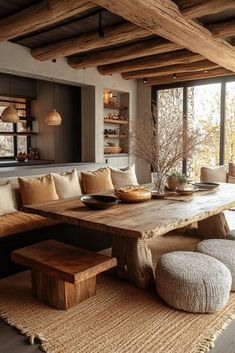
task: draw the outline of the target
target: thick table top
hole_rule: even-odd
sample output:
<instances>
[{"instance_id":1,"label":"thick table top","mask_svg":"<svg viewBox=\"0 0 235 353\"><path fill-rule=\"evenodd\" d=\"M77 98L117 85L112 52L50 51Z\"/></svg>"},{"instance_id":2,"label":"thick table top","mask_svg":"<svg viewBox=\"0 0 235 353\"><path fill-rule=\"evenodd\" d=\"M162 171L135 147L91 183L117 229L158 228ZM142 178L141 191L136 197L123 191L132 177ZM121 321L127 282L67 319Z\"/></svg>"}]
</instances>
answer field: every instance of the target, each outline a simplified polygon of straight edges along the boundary
<instances>
[{"instance_id":1,"label":"thick table top","mask_svg":"<svg viewBox=\"0 0 235 353\"><path fill-rule=\"evenodd\" d=\"M23 248L13 251L11 255L12 260L20 264L31 268L36 271L42 272L48 275L61 280L72 283L76 283L94 276L101 272L116 266L116 258L110 257L100 254L75 247L52 240L48 240Z\"/></svg>"},{"instance_id":2,"label":"thick table top","mask_svg":"<svg viewBox=\"0 0 235 353\"><path fill-rule=\"evenodd\" d=\"M83 226L92 229L104 231L116 235L136 237L145 239L164 234L170 231L207 218L235 206L235 184L220 184L219 188L215 191L202 195L195 193L191 201L186 202L170 200L164 200L154 199L143 203L135 204L126 204L120 203L111 208L104 210L90 210L83 205L79 198L74 198L54 201L43 204L24 206L23 211L37 214L67 223Z\"/></svg>"}]
</instances>

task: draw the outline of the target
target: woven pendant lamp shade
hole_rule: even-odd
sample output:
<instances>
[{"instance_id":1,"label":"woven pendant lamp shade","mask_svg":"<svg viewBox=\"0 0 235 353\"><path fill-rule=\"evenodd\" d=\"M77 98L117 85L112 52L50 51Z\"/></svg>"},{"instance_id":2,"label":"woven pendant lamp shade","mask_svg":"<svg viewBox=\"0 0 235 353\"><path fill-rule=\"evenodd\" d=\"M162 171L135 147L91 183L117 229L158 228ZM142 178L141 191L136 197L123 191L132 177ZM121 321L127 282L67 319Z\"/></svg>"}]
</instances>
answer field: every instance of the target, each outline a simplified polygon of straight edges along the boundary
<instances>
[{"instance_id":1,"label":"woven pendant lamp shade","mask_svg":"<svg viewBox=\"0 0 235 353\"><path fill-rule=\"evenodd\" d=\"M55 110L57 109L53 109L53 110L48 112L46 118L46 124L49 125L53 126L60 125L62 120L61 115Z\"/></svg>"},{"instance_id":2,"label":"woven pendant lamp shade","mask_svg":"<svg viewBox=\"0 0 235 353\"><path fill-rule=\"evenodd\" d=\"M19 118L18 114L16 110L13 106L7 106L3 111L1 115L1 118L2 122L11 123L15 123L19 122Z\"/></svg>"}]
</instances>

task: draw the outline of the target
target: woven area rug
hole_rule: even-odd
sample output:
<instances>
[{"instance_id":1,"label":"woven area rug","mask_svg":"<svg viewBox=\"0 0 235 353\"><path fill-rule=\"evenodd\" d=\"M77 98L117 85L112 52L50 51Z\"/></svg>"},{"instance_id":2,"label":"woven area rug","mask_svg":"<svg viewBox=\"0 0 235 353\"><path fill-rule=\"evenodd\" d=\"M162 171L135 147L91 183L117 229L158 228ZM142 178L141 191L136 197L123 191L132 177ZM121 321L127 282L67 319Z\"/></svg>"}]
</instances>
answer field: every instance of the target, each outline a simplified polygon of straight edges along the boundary
<instances>
[{"instance_id":1,"label":"woven area rug","mask_svg":"<svg viewBox=\"0 0 235 353\"><path fill-rule=\"evenodd\" d=\"M215 314L191 314L169 308L160 300L154 292L150 293L135 288L126 283L116 280L109 276L102 276L98 278L97 295L67 311L57 311L31 297L29 272L25 272L0 281L0 315L5 321L19 329L23 333L31 338L38 337L41 341L41 346L44 351L50 353L177 353L198 353L206 352L212 347L216 338L235 316L235 293L231 295L229 303L223 310Z\"/></svg>"}]
</instances>

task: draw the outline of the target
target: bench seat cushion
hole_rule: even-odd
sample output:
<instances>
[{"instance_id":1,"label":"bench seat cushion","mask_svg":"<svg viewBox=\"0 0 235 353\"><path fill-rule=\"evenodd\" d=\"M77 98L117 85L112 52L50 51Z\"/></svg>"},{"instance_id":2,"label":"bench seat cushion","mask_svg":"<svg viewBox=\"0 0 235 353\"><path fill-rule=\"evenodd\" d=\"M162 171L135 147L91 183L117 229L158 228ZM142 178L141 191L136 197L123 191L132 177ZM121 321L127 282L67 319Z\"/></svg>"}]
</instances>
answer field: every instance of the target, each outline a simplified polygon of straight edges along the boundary
<instances>
[{"instance_id":1,"label":"bench seat cushion","mask_svg":"<svg viewBox=\"0 0 235 353\"><path fill-rule=\"evenodd\" d=\"M17 212L11 214L5 215L0 217L0 237L4 237L10 235L27 231L34 229L45 227L57 224L58 222L54 221L38 215L35 215L22 212Z\"/></svg>"}]
</instances>

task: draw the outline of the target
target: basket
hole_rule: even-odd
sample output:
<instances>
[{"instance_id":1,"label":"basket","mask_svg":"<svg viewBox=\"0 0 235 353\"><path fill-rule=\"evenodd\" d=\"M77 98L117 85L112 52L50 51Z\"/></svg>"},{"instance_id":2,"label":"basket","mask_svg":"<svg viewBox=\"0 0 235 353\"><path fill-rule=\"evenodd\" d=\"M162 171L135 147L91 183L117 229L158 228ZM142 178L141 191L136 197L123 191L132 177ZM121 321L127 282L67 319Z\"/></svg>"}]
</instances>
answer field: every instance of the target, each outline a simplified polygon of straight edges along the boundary
<instances>
[{"instance_id":1,"label":"basket","mask_svg":"<svg viewBox=\"0 0 235 353\"><path fill-rule=\"evenodd\" d=\"M116 146L111 146L107 147L104 147L104 153L107 154L113 154L120 153L122 149L120 148L122 147Z\"/></svg>"}]
</instances>

